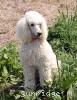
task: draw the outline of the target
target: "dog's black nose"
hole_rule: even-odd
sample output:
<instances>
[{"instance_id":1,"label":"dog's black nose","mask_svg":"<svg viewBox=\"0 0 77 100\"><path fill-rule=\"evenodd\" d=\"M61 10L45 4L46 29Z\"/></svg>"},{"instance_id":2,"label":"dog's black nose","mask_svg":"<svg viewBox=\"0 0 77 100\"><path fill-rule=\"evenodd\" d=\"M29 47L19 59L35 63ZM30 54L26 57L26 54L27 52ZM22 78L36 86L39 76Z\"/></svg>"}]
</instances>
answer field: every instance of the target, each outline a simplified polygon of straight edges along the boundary
<instances>
[{"instance_id":1,"label":"dog's black nose","mask_svg":"<svg viewBox=\"0 0 77 100\"><path fill-rule=\"evenodd\" d=\"M39 37L42 33L40 32L38 32Z\"/></svg>"}]
</instances>

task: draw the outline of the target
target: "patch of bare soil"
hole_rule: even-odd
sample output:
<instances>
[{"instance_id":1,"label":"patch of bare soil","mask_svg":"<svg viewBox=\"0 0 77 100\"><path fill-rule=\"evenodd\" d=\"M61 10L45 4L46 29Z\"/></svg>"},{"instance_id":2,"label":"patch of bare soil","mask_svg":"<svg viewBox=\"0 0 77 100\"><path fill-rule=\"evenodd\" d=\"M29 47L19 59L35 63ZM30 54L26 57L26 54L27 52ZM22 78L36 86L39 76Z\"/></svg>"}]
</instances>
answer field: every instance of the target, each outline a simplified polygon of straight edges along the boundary
<instances>
[{"instance_id":1,"label":"patch of bare soil","mask_svg":"<svg viewBox=\"0 0 77 100\"><path fill-rule=\"evenodd\" d=\"M10 41L17 41L16 32L16 24L17 22L24 13L30 10L34 10L39 12L46 18L48 25L52 25L54 21L55 17L56 18L58 14L58 10L61 10L59 11L64 10L65 12L66 6L67 6L69 10L70 11L71 11L75 8L76 4L76 0L0 0L0 46L5 44Z\"/></svg>"}]
</instances>

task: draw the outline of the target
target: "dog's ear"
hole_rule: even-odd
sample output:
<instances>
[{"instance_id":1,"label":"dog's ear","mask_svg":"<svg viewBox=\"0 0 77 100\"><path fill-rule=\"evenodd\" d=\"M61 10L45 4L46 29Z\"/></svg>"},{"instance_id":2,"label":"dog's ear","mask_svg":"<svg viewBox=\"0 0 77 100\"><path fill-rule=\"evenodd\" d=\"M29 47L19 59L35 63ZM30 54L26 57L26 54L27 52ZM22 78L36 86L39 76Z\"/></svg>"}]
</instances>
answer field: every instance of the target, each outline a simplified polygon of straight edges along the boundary
<instances>
[{"instance_id":1,"label":"dog's ear","mask_svg":"<svg viewBox=\"0 0 77 100\"><path fill-rule=\"evenodd\" d=\"M48 35L48 30L46 21L43 17L42 19L41 28L42 29L42 33L41 38L42 40L46 40Z\"/></svg>"},{"instance_id":2,"label":"dog's ear","mask_svg":"<svg viewBox=\"0 0 77 100\"><path fill-rule=\"evenodd\" d=\"M26 42L27 43L31 41L31 33L29 29L28 22L26 21L26 17L22 17L18 22L16 28L16 32L18 36L22 42Z\"/></svg>"}]
</instances>

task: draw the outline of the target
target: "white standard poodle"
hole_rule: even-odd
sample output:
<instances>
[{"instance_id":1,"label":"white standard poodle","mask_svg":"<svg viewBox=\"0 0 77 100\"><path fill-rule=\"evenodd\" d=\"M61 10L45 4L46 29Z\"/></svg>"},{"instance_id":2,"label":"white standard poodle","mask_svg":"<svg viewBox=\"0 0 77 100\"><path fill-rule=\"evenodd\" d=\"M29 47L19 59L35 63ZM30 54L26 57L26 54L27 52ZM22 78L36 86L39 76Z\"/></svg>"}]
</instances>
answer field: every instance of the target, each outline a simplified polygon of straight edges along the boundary
<instances>
[{"instance_id":1,"label":"white standard poodle","mask_svg":"<svg viewBox=\"0 0 77 100\"><path fill-rule=\"evenodd\" d=\"M38 77L39 75L39 81L40 87L44 87L44 83L45 81L47 82L52 81L53 77L56 72L58 68L57 63L56 56L53 52L52 48L49 44L46 39L47 39L48 34L47 25L45 20L43 16L39 13L35 11L29 11L18 21L17 25L17 29L16 30L19 37L21 41L20 58L20 60L23 66L23 71L25 83L25 89L29 89L34 90L36 87L36 74ZM36 73L38 70L38 75Z\"/></svg>"}]
</instances>

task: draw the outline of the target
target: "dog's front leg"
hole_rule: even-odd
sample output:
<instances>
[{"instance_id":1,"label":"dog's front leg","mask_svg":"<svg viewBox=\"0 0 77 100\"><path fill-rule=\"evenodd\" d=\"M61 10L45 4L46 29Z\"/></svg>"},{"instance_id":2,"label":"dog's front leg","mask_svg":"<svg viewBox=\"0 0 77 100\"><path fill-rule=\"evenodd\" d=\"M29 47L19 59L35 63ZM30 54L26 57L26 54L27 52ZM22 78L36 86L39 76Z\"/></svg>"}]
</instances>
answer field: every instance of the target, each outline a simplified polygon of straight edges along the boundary
<instances>
[{"instance_id":1,"label":"dog's front leg","mask_svg":"<svg viewBox=\"0 0 77 100\"><path fill-rule=\"evenodd\" d=\"M33 67L27 66L23 66L23 71L25 83L25 90L34 90L36 88L35 79L35 69Z\"/></svg>"},{"instance_id":2,"label":"dog's front leg","mask_svg":"<svg viewBox=\"0 0 77 100\"><path fill-rule=\"evenodd\" d=\"M51 67L44 66L44 67L39 69L40 71L39 70L40 80L40 86L43 87L44 87L45 82L52 82L52 78Z\"/></svg>"}]
</instances>

